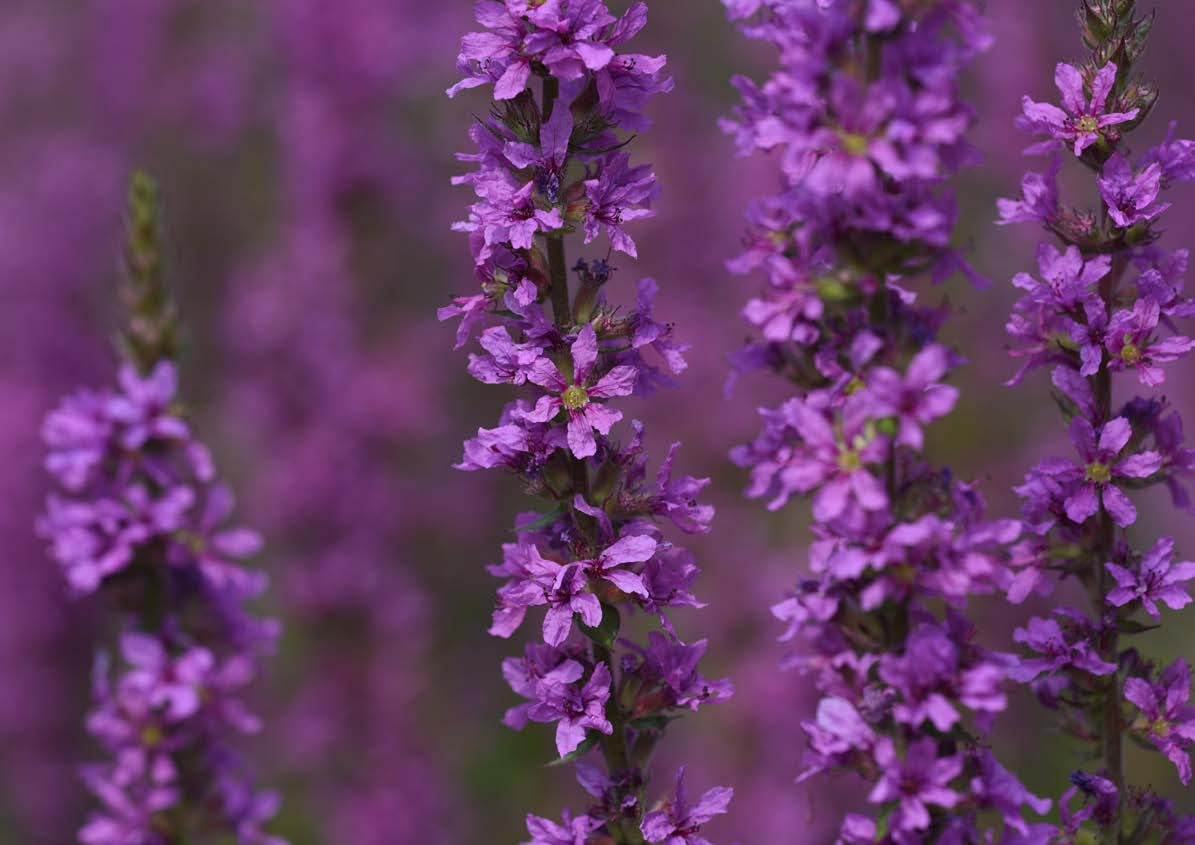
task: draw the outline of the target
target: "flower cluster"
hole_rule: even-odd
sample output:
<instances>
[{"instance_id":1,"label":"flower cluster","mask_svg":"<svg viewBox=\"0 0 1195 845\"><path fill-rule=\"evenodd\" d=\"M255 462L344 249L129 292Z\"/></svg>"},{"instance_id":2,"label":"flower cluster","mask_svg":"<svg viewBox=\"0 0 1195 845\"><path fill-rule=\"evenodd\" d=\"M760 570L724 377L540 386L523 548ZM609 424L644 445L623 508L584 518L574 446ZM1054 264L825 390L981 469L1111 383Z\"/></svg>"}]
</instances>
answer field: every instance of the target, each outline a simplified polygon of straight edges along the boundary
<instances>
[{"instance_id":1,"label":"flower cluster","mask_svg":"<svg viewBox=\"0 0 1195 845\"><path fill-rule=\"evenodd\" d=\"M137 176L132 187L129 255L131 320L125 339L126 358L115 389L81 392L64 400L45 420L46 466L60 489L50 496L39 527L75 596L103 593L118 609L122 626L117 657L99 654L93 680L93 708L87 726L110 759L83 768L84 780L103 805L78 834L85 845L179 842L198 830L217 830L240 843L281 843L260 829L277 807L274 795L256 791L251 775L232 745L236 735L256 732L260 726L241 701L242 689L256 677L259 658L273 646L277 625L251 615L244 605L263 591L266 579L241 563L261 545L256 533L226 524L232 509L232 494L216 477L210 453L195 437L178 401L176 368L171 359L175 322L161 283L153 184Z\"/></svg>"},{"instance_id":2,"label":"flower cluster","mask_svg":"<svg viewBox=\"0 0 1195 845\"><path fill-rule=\"evenodd\" d=\"M927 273L936 281L960 270L979 281L951 244L956 211L945 180L974 157L965 137L973 115L956 90L959 72L986 43L983 20L970 2L866 3L802 0L726 0L746 36L771 42L780 53L780 68L762 85L736 78L743 102L726 126L744 153L774 150L780 158L784 189L751 208L747 250L729 266L734 272L764 271L767 287L742 312L761 337L736 357L736 369L770 368L790 381L799 395L763 413L763 433L731 456L751 473L748 494L779 510L795 495L810 495L814 522L809 574L773 612L789 626L784 638L806 643L790 662L813 676L821 698L805 728L809 741L801 781L823 773L854 772L869 784L865 794L877 815L849 814L839 833L844 843L978 841L981 828L996 820L1011 832L1028 833L1022 810L1046 811L1051 803L1030 795L983 744L983 737L1007 702L1002 688L1013 661L978 645L964 613L969 597L1007 589L1021 529L1017 521L988 521L979 492L923 459L926 426L952 412L960 394L944 381L962 359L936 339L947 309L922 302L908 280Z\"/></svg>"},{"instance_id":3,"label":"flower cluster","mask_svg":"<svg viewBox=\"0 0 1195 845\"><path fill-rule=\"evenodd\" d=\"M578 779L595 800L583 816L565 815L561 823L529 815L528 828L533 845L596 842L705 843L699 828L728 805L731 791L718 787L690 807L678 778L676 791L653 808L645 800L651 753L675 715L730 696L729 682L709 680L697 668L708 643L682 641L668 615L673 608L704 606L690 590L699 570L690 553L666 539L661 521L687 533L707 531L714 511L696 500L707 481L673 473L674 448L654 475L649 474L642 424L633 421L630 440L618 441L611 434L624 415L612 400L649 393L685 369L684 347L652 312L658 285L648 278L638 282L635 308L626 311L607 301L604 290L615 272L609 256L575 262L576 292L570 295L564 238L576 232L586 245L605 235L613 249L634 257L637 247L624 225L649 215L658 188L650 165L633 165L621 130L646 128L641 109L649 95L671 89L664 58L615 51L644 27L648 10L639 2L616 18L601 0L482 0L475 9L484 31L464 36L458 66L466 78L448 94L493 82L492 113L470 131L477 151L459 157L479 167L455 182L473 187L477 198L459 229L468 234L481 290L441 309L441 319L459 317L458 349L477 332L480 351L469 356L468 372L481 383L521 387L526 395L506 405L499 424L466 441L460 469L506 468L546 509L518 517L517 536L490 571L502 580L490 632L510 638L529 614L542 612L542 639L502 665L506 680L526 702L509 710L504 722L517 729L530 722L554 724L560 757L578 760ZM624 617L636 611L659 623L644 645L620 636ZM601 749L605 770L588 763L590 749Z\"/></svg>"},{"instance_id":4,"label":"flower cluster","mask_svg":"<svg viewBox=\"0 0 1195 845\"><path fill-rule=\"evenodd\" d=\"M1007 326L1023 365L1010 383L1015 384L1035 368L1048 367L1069 428L1075 456L1043 459L1018 487L1030 536L1009 594L1018 603L1033 593L1049 594L1056 581L1077 578L1091 599L1089 611L1062 604L1050 618L1033 617L1015 636L1027 650L1012 676L1031 685L1044 705L1057 712L1063 729L1092 746L1099 772L1076 772L1061 802L1062 826L1046 834L1067 841L1098 832L1102 841L1192 842L1195 818L1182 819L1150 789L1131 786L1124 770L1122 747L1126 734L1155 748L1173 762L1184 785L1192 778L1188 748L1195 743L1195 708L1189 707L1189 666L1181 659L1160 670L1120 639L1153 627L1136 618L1139 610L1160 621L1162 605L1177 610L1192 602L1186 585L1195 578L1195 562L1175 562L1174 540L1162 538L1144 553L1134 550L1125 532L1139 517L1130 492L1166 484L1176 507L1192 509L1181 477L1195 468L1195 452L1184 444L1181 417L1160 398L1140 395L1118 404L1113 400L1116 374L1150 389L1166 381L1166 366L1189 354L1195 343L1181 332L1179 321L1195 315L1195 302L1182 291L1187 251L1170 253L1156 246L1158 218L1169 206L1160 196L1170 185L1195 178L1195 142L1174 139L1174 126L1164 142L1133 158L1124 139L1152 110L1157 92L1134 72L1152 21L1136 18L1133 1L1086 0L1079 11L1089 55L1081 65L1058 64L1055 75L1061 106L1025 99L1020 127L1040 138L1028 151L1053 156L1047 171L1026 175L1020 198L1000 201L1000 223L1033 221L1054 234L1059 242L1038 247L1038 275L1018 274L1013 282L1023 293ZM1094 210L1063 205L1056 180L1064 159L1073 157L1092 174L1102 205ZM1073 799L1082 794L1082 807L1072 811Z\"/></svg>"}]
</instances>

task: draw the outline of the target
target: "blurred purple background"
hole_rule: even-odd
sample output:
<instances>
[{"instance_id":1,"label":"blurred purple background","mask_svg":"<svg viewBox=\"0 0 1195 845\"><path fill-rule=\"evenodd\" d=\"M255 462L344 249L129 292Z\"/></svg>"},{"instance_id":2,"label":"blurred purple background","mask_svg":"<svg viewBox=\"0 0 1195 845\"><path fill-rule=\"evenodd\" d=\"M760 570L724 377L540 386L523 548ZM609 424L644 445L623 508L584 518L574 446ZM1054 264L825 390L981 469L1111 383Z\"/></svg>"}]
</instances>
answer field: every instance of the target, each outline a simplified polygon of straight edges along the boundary
<instances>
[{"instance_id":1,"label":"blurred purple background","mask_svg":"<svg viewBox=\"0 0 1195 845\"><path fill-rule=\"evenodd\" d=\"M285 794L277 830L297 844L519 842L525 811L549 812L580 794L561 769L546 769L551 740L541 727L515 735L497 721L512 699L497 670L510 645L485 636L494 583L481 567L494 561L520 499L509 479L453 472L461 438L496 418L501 397L468 379L434 308L474 285L464 237L448 231L469 198L447 184L472 115L486 108L483 94L447 101L458 37L471 26L471 4L381 0L70 0L6 0L0 14L0 441L3 456L0 583L0 843L68 843L89 803L72 767L92 753L81 726L97 618L89 603L69 604L32 528L44 491L37 426L62 391L110 377L123 182L132 166L148 168L164 185L175 284L188 326L184 386L222 465L240 489L242 513L267 535L272 609L286 625L282 650L259 694L268 727L253 749L265 779ZM809 697L800 678L777 671L779 627L767 611L804 564L805 525L800 507L775 515L739 498L743 480L724 454L755 431L755 406L778 397L777 385L749 382L724 401L725 358L747 335L735 314L752 289L722 269L738 247L745 203L772 185L772 162L737 159L715 122L732 107L731 72L760 73L774 57L736 36L716 0L657 0L640 50L668 53L678 86L654 106L655 129L634 141L639 160L654 161L664 193L658 217L639 227L640 262L623 261L611 297L629 297L640 274L661 280L661 306L695 350L679 391L636 409L662 440L685 439L684 471L714 477L715 531L692 544L706 571L698 591L712 607L684 625L711 638L709 674L728 673L739 690L734 701L677 724L661 760L688 759L696 786L735 785L733 811L707 831L718 843L824 842L840 796L859 792L851 783L795 788ZM948 296L960 312L948 333L972 361L961 380L965 398L930 446L962 476L983 478L995 514L1012 513L1011 486L1030 463L1064 441L1044 375L1015 393L999 386L1013 370L1002 333L1015 270L1032 268L1035 232L992 227L994 197L1015 193L1027 161L1011 124L1022 94L1053 98L1052 65L1079 53L1068 2L1000 1L992 10L997 41L967 82L981 115L976 141L989 158L960 184L964 236L975 264L997 284L980 294L957 281L930 295ZM1195 6L1163 0L1146 65L1163 93L1140 143L1160 137L1170 118L1195 133L1195 100L1188 52ZM1071 763L1062 741L1014 713L996 742L1036 792L1055 794ZM1190 526L1160 498L1135 528L1142 538L1173 531L1187 557L1195 550ZM1168 246L1195 246L1195 196L1181 196L1169 216ZM1192 656L1193 624L1171 626L1148 643L1161 657ZM988 642L1007 648L1009 629L1031 609L986 606ZM1133 756L1137 779L1179 788L1164 760ZM1176 405L1195 410L1195 377L1166 383Z\"/></svg>"}]
</instances>

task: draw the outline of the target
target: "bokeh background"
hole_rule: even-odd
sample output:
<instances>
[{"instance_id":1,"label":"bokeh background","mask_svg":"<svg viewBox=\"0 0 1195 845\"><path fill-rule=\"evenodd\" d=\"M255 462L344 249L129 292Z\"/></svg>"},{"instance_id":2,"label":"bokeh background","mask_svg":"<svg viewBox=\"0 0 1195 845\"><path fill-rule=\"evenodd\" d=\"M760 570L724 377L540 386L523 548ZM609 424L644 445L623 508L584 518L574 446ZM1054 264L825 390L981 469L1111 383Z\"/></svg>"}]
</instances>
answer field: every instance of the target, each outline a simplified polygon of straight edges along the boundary
<instances>
[{"instance_id":1,"label":"bokeh background","mask_svg":"<svg viewBox=\"0 0 1195 845\"><path fill-rule=\"evenodd\" d=\"M481 567L495 560L521 499L510 479L454 472L461 438L495 419L503 396L470 381L434 308L474 285L464 237L450 232L469 195L448 185L472 115L486 109L484 94L447 101L458 37L472 25L468 0L5 0L0 10L0 417L0 844L69 843L89 804L73 767L93 752L81 728L98 619L94 605L66 602L58 573L31 529L45 489L38 434L40 418L65 390L110 379L123 185L133 166L148 168L165 188L173 279L188 326L184 389L224 469L241 492L241 513L268 535L269 609L285 623L285 641L256 702L268 723L254 750L263 777L285 795L276 829L297 845L519 842L526 810L548 814L583 797L562 770L545 768L552 742L545 727L512 734L497 722L511 700L497 666L514 646L485 636L494 583ZM682 635L710 637L710 670L731 676L738 697L675 726L659 766L688 760L694 789L724 782L738 789L731 813L708 830L715 842L825 843L850 782L794 787L810 693L800 677L777 671L779 627L766 610L803 567L806 531L801 507L776 515L740 498L743 479L724 455L755 431L755 407L782 395L763 378L722 399L727 356L746 336L735 314L755 283L729 277L722 264L737 251L746 201L773 188L773 162L737 159L715 122L732 107L731 72L765 73L773 56L734 33L716 0L656 0L638 50L668 53L677 89L653 105L656 128L633 142L638 159L654 161L664 193L658 217L639 226L640 262L621 261L612 297L630 297L641 274L661 280L660 310L695 349L679 390L635 408L661 444L680 437L684 472L714 477L715 531L695 541L710 609L681 619ZM1053 62L1080 54L1067 0L1001 0L991 5L997 43L965 80L981 116L975 138L988 160L961 179L962 240L995 287L980 293L957 281L928 295L949 297L959 312L950 331L970 359L960 409L937 429L930 446L961 475L983 479L994 512L1013 511L1008 489L1034 460L1065 445L1043 375L1016 392L999 386L1012 371L1003 333L1014 271L1031 268L1036 232L992 227L994 198L1016 192L1026 161L1011 123L1023 93L1051 99ZM1146 64L1163 94L1141 142L1159 137L1170 119L1195 134L1194 7L1184 0L1158 0L1159 21ZM1074 760L1022 700L994 744L1038 792L1057 795ZM1140 538L1173 531L1187 557L1195 553L1191 523L1160 498L1141 509ZM1195 196L1180 190L1167 220L1169 246L1195 245ZM1162 657L1193 656L1192 623L1175 622L1148 643ZM1195 809L1161 758L1134 754L1134 771ZM1006 647L1009 629L1030 610L985 604L987 641ZM1178 369L1166 392L1180 407L1195 410L1195 377Z\"/></svg>"}]
</instances>

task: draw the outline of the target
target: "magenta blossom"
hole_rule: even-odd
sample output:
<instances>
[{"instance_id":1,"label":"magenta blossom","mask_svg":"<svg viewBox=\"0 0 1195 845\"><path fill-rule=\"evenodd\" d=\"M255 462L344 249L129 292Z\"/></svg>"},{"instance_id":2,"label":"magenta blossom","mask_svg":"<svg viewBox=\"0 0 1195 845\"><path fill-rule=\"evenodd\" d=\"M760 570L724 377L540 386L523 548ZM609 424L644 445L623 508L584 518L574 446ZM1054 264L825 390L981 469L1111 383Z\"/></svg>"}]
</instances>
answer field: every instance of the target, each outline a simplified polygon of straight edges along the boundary
<instances>
[{"instance_id":1,"label":"magenta blossom","mask_svg":"<svg viewBox=\"0 0 1195 845\"><path fill-rule=\"evenodd\" d=\"M1132 369L1136 371L1139 381L1148 387L1155 387L1165 382L1165 373L1159 364L1172 362L1182 357L1195 348L1195 342L1183 335L1154 340L1152 336L1158 325L1161 313L1159 304L1149 296L1137 300L1132 311L1121 310L1114 314L1108 324L1105 343L1110 356L1109 369L1116 371Z\"/></svg>"},{"instance_id":2,"label":"magenta blossom","mask_svg":"<svg viewBox=\"0 0 1195 845\"><path fill-rule=\"evenodd\" d=\"M1082 459L1082 464L1059 458L1043 460L1039 467L1044 473L1063 484L1066 495L1064 506L1067 517L1073 522L1082 524L1097 512L1101 503L1121 528L1126 527L1136 521L1137 509L1115 482L1122 478L1135 479L1149 477L1161 468L1164 459L1157 452L1147 451L1119 459L1120 454L1132 436L1132 426L1123 416L1112 419L1102 427L1097 441L1095 429L1086 418L1079 416L1072 421L1070 432L1072 441Z\"/></svg>"},{"instance_id":3,"label":"magenta blossom","mask_svg":"<svg viewBox=\"0 0 1195 845\"><path fill-rule=\"evenodd\" d=\"M557 722L556 744L558 752L562 758L577 749L585 738L587 730L592 729L608 735L614 730L605 713L605 707L610 695L611 674L605 663L598 663L587 682L581 688L576 685L583 673L583 667L577 661L568 660L547 674L537 683L535 693L538 700L528 708L527 715L534 722Z\"/></svg>"},{"instance_id":4,"label":"magenta blossom","mask_svg":"<svg viewBox=\"0 0 1195 845\"><path fill-rule=\"evenodd\" d=\"M1014 640L1027 646L1042 656L1034 658L1022 658L1008 674L1012 679L1021 683L1029 683L1044 672L1051 676L1055 673L1072 667L1092 675L1101 676L1110 674L1116 670L1116 666L1101 659L1091 642L1092 626L1079 614L1073 612L1061 614L1075 623L1077 629L1070 638L1056 619L1031 618L1026 627L1015 629Z\"/></svg>"},{"instance_id":5,"label":"magenta blossom","mask_svg":"<svg viewBox=\"0 0 1195 845\"><path fill-rule=\"evenodd\" d=\"M1062 96L1062 108L1046 103L1036 102L1027 96L1023 98L1023 126L1033 131L1046 133L1054 140L1072 142L1075 156L1100 140L1104 129L1133 120L1138 114L1137 108L1126 112L1106 112L1105 108L1117 76L1117 66L1109 61L1096 75L1092 83L1092 93L1089 100L1084 97L1084 85L1081 72L1073 66L1061 62L1055 68L1055 83ZM1032 147L1032 151L1044 151L1053 147L1052 142Z\"/></svg>"},{"instance_id":6,"label":"magenta blossom","mask_svg":"<svg viewBox=\"0 0 1195 845\"><path fill-rule=\"evenodd\" d=\"M910 832L926 829L930 824L930 805L950 809L960 801L960 795L950 785L951 781L963 772L963 759L958 756L939 757L937 743L927 737L909 745L904 760L900 759L891 740L883 739L876 749L876 759L883 773L868 797L872 803L898 802L897 810L892 817L892 824L897 831Z\"/></svg>"},{"instance_id":7,"label":"magenta blossom","mask_svg":"<svg viewBox=\"0 0 1195 845\"><path fill-rule=\"evenodd\" d=\"M877 416L896 417L899 425L897 443L919 450L923 447L923 426L950 413L958 400L959 392L955 387L938 383L952 366L952 354L941 344L932 344L915 355L903 377L893 369L886 367L876 367L870 374L866 394L871 403L871 412Z\"/></svg>"},{"instance_id":8,"label":"magenta blossom","mask_svg":"<svg viewBox=\"0 0 1195 845\"><path fill-rule=\"evenodd\" d=\"M1195 578L1195 562L1172 563L1174 544L1173 538L1165 537L1160 539L1143 558L1136 574L1110 561L1104 565L1117 581L1117 586L1108 593L1107 601L1111 606L1120 607L1140 599L1148 614L1157 620L1161 617L1156 603L1162 602L1176 611L1190 604L1192 599L1182 585Z\"/></svg>"},{"instance_id":9,"label":"magenta blossom","mask_svg":"<svg viewBox=\"0 0 1195 845\"><path fill-rule=\"evenodd\" d=\"M531 840L522 845L586 845L592 832L601 826L602 822L587 815L574 817L566 808L561 824L529 813L526 819L526 824Z\"/></svg>"},{"instance_id":10,"label":"magenta blossom","mask_svg":"<svg viewBox=\"0 0 1195 845\"><path fill-rule=\"evenodd\" d=\"M1107 207L1109 215L1119 227L1128 228L1138 223L1151 220L1170 208L1170 203L1155 204L1161 189L1161 166L1155 162L1136 174L1124 154L1118 152L1104 164L1103 174L1097 181L1101 195Z\"/></svg>"},{"instance_id":11,"label":"magenta blossom","mask_svg":"<svg viewBox=\"0 0 1195 845\"><path fill-rule=\"evenodd\" d=\"M549 422L563 409L568 416L567 433L569 447L576 458L588 458L596 453L596 443L593 432L608 434L612 426L622 418L622 413L592 400L629 395L633 391L637 373L634 367L627 365L616 366L591 385L589 380L598 356L598 345L593 324L585 324L571 346L572 370L571 380L547 358L539 358L528 374L529 380L555 394L540 397L533 410L524 413L523 418L530 422Z\"/></svg>"},{"instance_id":12,"label":"magenta blossom","mask_svg":"<svg viewBox=\"0 0 1195 845\"><path fill-rule=\"evenodd\" d=\"M705 792L695 804L688 804L683 782L685 769L683 765L677 772L673 794L664 799L660 807L648 813L641 824L641 831L647 842L668 845L712 845L707 839L700 835L700 828L716 815L725 814L733 794L733 789L728 787L716 787Z\"/></svg>"},{"instance_id":13,"label":"magenta blossom","mask_svg":"<svg viewBox=\"0 0 1195 845\"><path fill-rule=\"evenodd\" d=\"M1188 705L1190 694L1190 672L1186 660L1178 659L1164 670L1156 685L1136 677L1127 679L1124 688L1124 696L1139 709L1143 722L1138 729L1177 767L1182 784L1186 785L1191 781L1192 771L1190 758L1185 749L1195 742L1195 708Z\"/></svg>"}]
</instances>

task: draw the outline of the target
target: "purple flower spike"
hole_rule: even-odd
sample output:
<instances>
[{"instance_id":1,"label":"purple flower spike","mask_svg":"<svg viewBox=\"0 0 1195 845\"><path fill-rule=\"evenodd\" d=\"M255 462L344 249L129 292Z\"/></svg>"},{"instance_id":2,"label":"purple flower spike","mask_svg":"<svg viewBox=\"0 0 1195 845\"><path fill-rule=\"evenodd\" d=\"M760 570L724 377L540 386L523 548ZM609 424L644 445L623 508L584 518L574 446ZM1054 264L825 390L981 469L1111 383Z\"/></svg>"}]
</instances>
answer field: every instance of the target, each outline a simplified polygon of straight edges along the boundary
<instances>
[{"instance_id":1,"label":"purple flower spike","mask_svg":"<svg viewBox=\"0 0 1195 845\"><path fill-rule=\"evenodd\" d=\"M1108 593L1107 600L1110 605L1120 608L1136 600L1141 601L1147 612L1155 619L1161 619L1157 603L1163 603L1172 609L1179 610L1193 602L1191 597L1182 585L1195 578L1195 562L1172 563L1174 540L1168 537L1159 539L1152 549L1141 560L1137 574L1111 562L1104 564L1116 580L1117 586Z\"/></svg>"},{"instance_id":2,"label":"purple flower spike","mask_svg":"<svg viewBox=\"0 0 1195 845\"><path fill-rule=\"evenodd\" d=\"M662 806L648 813L641 824L641 831L647 842L668 845L712 845L707 839L700 835L700 828L714 817L726 813L734 791L727 787L716 787L705 792L696 803L690 805L687 800L683 781L685 770L683 766L677 772L673 794L662 801Z\"/></svg>"},{"instance_id":3,"label":"purple flower spike","mask_svg":"<svg viewBox=\"0 0 1195 845\"><path fill-rule=\"evenodd\" d=\"M530 845L582 845L614 839L642 824L651 769L637 750L649 735L653 746L671 720L732 695L729 681L707 679L697 666L710 644L681 640L668 609L705 607L692 590L699 569L692 554L664 538L664 522L685 533L707 532L715 510L698 499L709 481L680 471L676 443L654 470L649 469L644 426L633 420L624 439L614 433L625 413L614 400L633 395L647 397L685 370L687 345L678 341L672 324L655 316L656 280L639 279L633 304L611 301L611 251L569 259L568 250L608 238L611 250L637 256L631 224L651 216L660 190L651 164L632 162L630 134L651 127L643 111L650 97L672 89L665 58L622 51L647 22L647 4L633 1L619 18L604 0L477 0L473 11L481 28L463 37L457 64L462 78L448 93L492 85L493 108L468 131L475 148L457 157L476 169L452 180L475 194L466 219L453 227L467 234L480 289L439 310L441 319L459 317L457 347L475 337L482 351L470 355L468 370L479 382L513 389L497 423L465 441L460 470L504 468L546 509L516 517L517 541L504 545L502 562L486 568L501 580L489 632L508 639L532 613L541 614L543 642L526 646L522 657L503 661L503 677L523 702L507 710L502 722L517 730L533 722L556 724L556 752L578 765L579 779L596 801L584 815L527 816ZM85 447L73 462L83 468L96 460ZM642 621L654 627L638 642Z\"/></svg>"}]
</instances>

